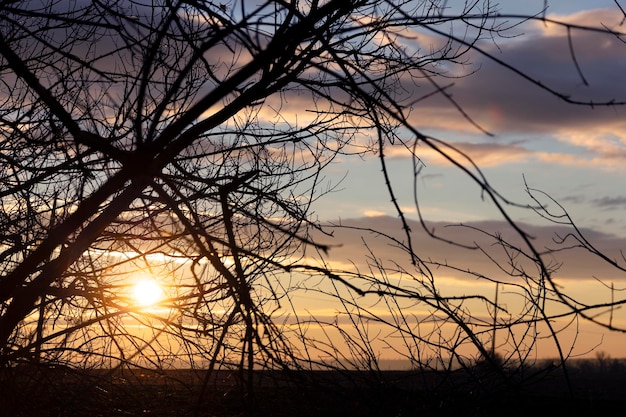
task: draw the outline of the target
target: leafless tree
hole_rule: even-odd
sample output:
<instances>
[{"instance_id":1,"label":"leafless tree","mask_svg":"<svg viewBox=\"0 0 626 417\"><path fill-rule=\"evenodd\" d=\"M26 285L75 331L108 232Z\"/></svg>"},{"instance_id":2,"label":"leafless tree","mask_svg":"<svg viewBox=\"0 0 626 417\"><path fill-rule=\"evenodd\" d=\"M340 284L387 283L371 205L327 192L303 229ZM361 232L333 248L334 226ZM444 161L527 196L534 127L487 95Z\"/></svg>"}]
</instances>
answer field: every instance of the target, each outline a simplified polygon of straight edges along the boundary
<instances>
[{"instance_id":1,"label":"leafless tree","mask_svg":"<svg viewBox=\"0 0 626 417\"><path fill-rule=\"evenodd\" d=\"M480 358L503 378L505 365L525 363L537 339L536 326L546 326L556 345L560 342L548 302L567 308L558 315L593 321L615 330L614 322L601 322L593 312L617 307L625 302L618 297L600 305L582 306L554 285L547 252L537 247L526 231L507 214L511 204L495 190L470 158L444 141L422 134L410 117L414 105L431 94L439 94L469 122L478 126L439 81L445 64L463 66L467 51L479 52L535 87L577 106L623 106L620 96L604 102L580 100L541 82L481 48L477 41L485 37L496 38L526 20L548 21L544 16L502 16L490 1L471 1L449 16L446 1L337 0L319 1L158 1L146 6L136 1L0 1L0 134L1 194L0 365L42 361L97 366L235 368L251 394L254 368L287 369L351 366L378 369L368 322L382 324L407 347L401 354L423 368L471 367L468 358ZM483 244L469 245L500 267L507 279L488 276L447 261L426 259L413 243L417 232L398 205L384 152L391 147L402 147L415 158L415 179L420 176L420 149L425 146L435 151L475 182L516 233L509 239L492 230L471 230L486 239ZM313 205L334 187L324 179L325 168L338 157L378 154L392 203L397 210L402 236L392 236L370 227L322 224L314 215ZM331 237L333 229L378 235L397 248L397 261L390 265L371 252L369 270L333 268L326 255L339 247ZM437 288L437 268L454 270L494 283L496 298L475 294L446 297ZM347 318L298 317L293 293L316 292L335 300ZM132 276L146 270L164 282L159 310L136 305L131 299ZM548 211L539 192L529 189L529 209L573 229L564 239L603 257L566 216ZM512 313L496 300L499 289L506 287L525 299L523 312ZM433 35L438 41L430 50L410 49L411 32ZM582 27L554 21L568 31L585 30L623 39L623 34L605 27ZM307 113L296 118L289 115L289 101L307 102ZM422 218L423 233L453 246L464 245L432 231ZM414 320L405 313L408 306L425 305L428 316ZM496 358L495 334L501 334L509 348L506 357ZM312 326L341 333L325 340L309 332ZM429 92L416 97L408 84L429 85ZM492 256L487 242L495 242L505 258ZM479 303L491 316L476 315L474 305ZM569 354L558 346L563 362ZM622 270L624 264L604 258Z\"/></svg>"}]
</instances>

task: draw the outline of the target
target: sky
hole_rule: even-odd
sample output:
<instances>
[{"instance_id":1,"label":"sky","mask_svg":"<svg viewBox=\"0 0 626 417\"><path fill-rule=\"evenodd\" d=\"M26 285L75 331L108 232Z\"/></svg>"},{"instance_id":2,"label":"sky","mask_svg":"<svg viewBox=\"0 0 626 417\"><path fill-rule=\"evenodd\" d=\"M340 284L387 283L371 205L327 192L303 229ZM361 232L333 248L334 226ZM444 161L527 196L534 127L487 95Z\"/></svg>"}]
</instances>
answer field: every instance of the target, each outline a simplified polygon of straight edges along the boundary
<instances>
[{"instance_id":1,"label":"sky","mask_svg":"<svg viewBox=\"0 0 626 417\"><path fill-rule=\"evenodd\" d=\"M414 97L429 96L415 105L408 117L412 125L423 134L443 140L471 157L489 182L505 198L522 206L541 202L556 216L567 212L593 247L624 266L626 245L626 189L623 178L626 173L626 106L612 107L571 105L474 50L465 55L466 65L446 67L448 78L438 80L443 85L453 84L447 91L475 123L471 123L440 95L431 95L432 85L426 82L412 86ZM478 230L501 234L517 244L520 239L473 181L421 144L416 149L422 165L419 177L414 178L414 161L399 147L385 150L393 190L412 230L412 246L421 259L442 263L434 271L438 291L443 295L462 296L469 294L494 295L494 285L470 273L445 267L449 263L512 283L488 257L502 260L502 247L490 245ZM530 21L513 27L497 39L482 38L476 45L486 53L509 64L545 85L580 101L626 101L626 42L611 36L573 29L570 33L576 60L572 58L566 29L550 23ZM405 239L399 217L390 199L377 155L353 156L339 156L323 173L323 185L331 191L317 199L311 209L313 218L324 224L343 224L354 228L336 230L334 236L320 236L320 241L331 245L327 260L331 266L369 270L372 255L385 267L412 269L407 256L384 239L357 229L374 228L399 240ZM611 284L621 299L626 292L626 273L581 250L558 251L546 258L550 265L561 265L553 275L557 286L580 303L595 304L611 300ZM613 0L580 1L551 0L544 16L574 24L607 27L626 32L623 17ZM611 332L587 323L554 323L569 328L561 334L568 355L575 357L592 355L601 349L613 357L626 357L626 335ZM332 323L344 307L321 292L333 290L321 279L306 281L307 291L294 291L292 304L302 318L309 314ZM507 213L528 232L539 249L560 248L554 237L567 236L573 229L547 220L533 210L506 206ZM395 320L402 314L428 328L429 312L411 301L386 308L375 296L358 299L360 306L386 320ZM504 0L497 3L502 14L544 15L544 0ZM383 359L399 359L398 348L384 330L371 328L373 350ZM441 237L470 245L481 244L481 251L451 246L431 238L423 231L415 202L415 190L422 219ZM512 291L503 291L499 301L514 315L525 308L524 302ZM441 41L431 33L423 31L411 33L416 38L406 46L427 49ZM280 116L303 115L312 103L291 97ZM600 313L601 320L626 328L626 312L615 310ZM554 347L548 338L539 337L540 357L555 357ZM446 1L451 15L464 1ZM490 321L483 305L469 305ZM283 323L294 325L294 318L286 318ZM410 140L410 133L399 132Z\"/></svg>"},{"instance_id":2,"label":"sky","mask_svg":"<svg viewBox=\"0 0 626 417\"><path fill-rule=\"evenodd\" d=\"M483 53L473 50L464 55L464 66L442 65L446 78L437 78L440 85L453 85L446 90L474 123L470 122L441 95L433 95L430 83L403 84L414 97L429 97L416 103L408 117L412 126L425 135L445 141L472 158L487 180L504 198L519 205L545 204L556 217L568 213L586 239L598 250L626 266L622 251L626 249L626 190L623 179L626 169L626 107L593 107L569 104L485 56L491 55L546 86L579 101L626 101L626 43L612 36L574 29L570 32L573 60L566 29L548 22L530 21L517 25L514 17L507 18L512 28L494 39L483 37L475 44ZM515 285L515 279L507 276L507 255L501 246L491 244L479 230L501 235L519 245L520 237L508 226L503 216L468 177L422 144L415 149L423 167L415 179L414 162L402 147L387 147L385 154L394 193L412 231L411 240L415 253L431 266L438 293L444 296L480 295L491 298L498 289L500 304L514 317L526 311L527 303L512 286L502 289L477 276L484 274ZM409 274L390 274L386 277L424 295L429 287L410 283L419 279L406 254L375 234L361 231L370 227L404 242L406 237L386 186L377 155L341 155L324 169L321 190L330 190L311 206L311 215L323 224L342 224L353 228L335 230L334 236L319 236L320 242L332 245L326 260L331 267L372 272L372 256L389 271L403 269ZM553 276L556 285L580 304L595 304L610 301L612 295L623 298L626 291L626 273L582 250L566 250L547 255L545 261L556 269ZM549 1L544 14L544 0L528 1L507 0L498 3L501 15L536 15L580 25L604 26L626 32L623 17L613 1ZM336 302L331 281L324 277L314 277L295 285L300 289L290 291L291 303L275 312L276 323L298 329L294 313L304 320L311 315L318 321L345 323L348 330L356 307ZM626 357L626 335L610 332L589 323L553 320L554 329L567 329L559 334L567 357L593 356L599 350L613 357ZM359 307L388 323L403 318L411 329L454 340L459 327L449 323L439 327L431 311L411 298L390 306L374 295L354 298ZM557 249L576 243L569 237L562 246L553 239L567 236L573 229L547 220L535 211L506 205L507 213L529 233L538 250ZM361 324L373 351L380 359L400 359L404 348L413 349L413 342L372 322ZM274 108L260 109L260 117L298 118L301 124L312 102L286 92ZM555 345L547 335L549 330L541 325L527 335L537 342L536 357L556 357ZM424 30L407 33L406 47L428 50L442 40ZM308 322L306 335L335 343L343 336ZM626 313L618 309L595 312L602 321L626 328ZM445 244L428 236L421 226L415 194L423 221L440 237L481 249L469 249ZM477 318L489 323L491 319L482 302L469 301L463 305ZM446 1L451 16L465 1ZM550 312L562 311L559 303L548 301ZM509 349L507 335L501 335L502 349ZM398 135L410 142L412 134L401 130ZM529 270L535 265L520 259L520 265ZM354 296L340 289L345 301ZM493 260L503 261L501 271Z\"/></svg>"},{"instance_id":3,"label":"sky","mask_svg":"<svg viewBox=\"0 0 626 417\"><path fill-rule=\"evenodd\" d=\"M626 249L626 189L623 178L626 171L626 107L593 107L568 104L474 51L467 56L469 64L461 69L453 68L454 85L449 91L457 102L480 127L494 135L490 137L472 125L440 96L421 101L409 118L420 132L449 142L472 158L492 185L505 197L522 205L534 203L524 186L539 190L533 195L557 214L563 214L560 204L593 245L625 264L621 251ZM580 101L626 101L626 44L617 38L592 32L571 30L571 40L580 72L570 53L566 30L553 24L534 21L517 26L508 33L515 37L478 42L479 47L552 88ZM507 230L503 217L483 198L479 188L425 147L418 154L425 166L414 184L412 160L402 151L387 150L395 194L414 231L420 229L414 198L414 185L417 189L421 215L433 226L459 239L467 238L467 230L446 228L446 224L464 223L493 230ZM401 224L385 188L379 160L372 156L364 158L340 158L326 173L329 181L338 185L336 190L320 199L314 207L315 215L323 221L378 228L396 236L401 236ZM554 276L570 294L585 302L610 299L609 282L626 292L626 274L580 250L556 254L554 261L563 264ZM626 30L623 18L613 1L563 1L549 1L546 17L577 24ZM593 345L615 357L626 357L626 337L582 323L574 355L593 354ZM555 233L568 234L561 226L546 221L533 211L509 207L512 217L526 226L537 240L553 247ZM415 242L418 254L453 260L469 266L478 265L493 273L493 268L475 255L433 243L416 233ZM358 254L363 252L362 242L342 234L341 248L330 252L330 259L349 259L363 267ZM501 14L542 14L543 1L500 1ZM399 256L372 238L368 243L383 260L396 261ZM471 292L476 283L469 278L456 277L453 286L457 293ZM415 95L429 94L429 84L416 86ZM420 42L432 40L425 33ZM452 11L457 2L447 2Z\"/></svg>"}]
</instances>

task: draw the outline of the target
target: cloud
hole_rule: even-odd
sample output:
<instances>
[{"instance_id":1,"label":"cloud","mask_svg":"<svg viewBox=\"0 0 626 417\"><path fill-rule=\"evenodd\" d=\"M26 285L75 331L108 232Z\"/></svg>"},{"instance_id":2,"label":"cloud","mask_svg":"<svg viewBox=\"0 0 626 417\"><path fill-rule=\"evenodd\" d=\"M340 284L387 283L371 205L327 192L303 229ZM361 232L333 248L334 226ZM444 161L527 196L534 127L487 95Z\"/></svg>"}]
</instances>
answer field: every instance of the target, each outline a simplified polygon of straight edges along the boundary
<instances>
[{"instance_id":1,"label":"cloud","mask_svg":"<svg viewBox=\"0 0 626 417\"><path fill-rule=\"evenodd\" d=\"M476 164L480 167L491 167L499 165L517 163L525 163L533 156L533 152L520 146L515 144L489 143L455 142L451 144L455 149L444 147L441 149L456 160L463 163L463 165L468 165L468 161L463 157L463 154L469 157ZM430 163L434 163L440 165L446 165L450 163L439 153L431 148L422 147L418 151L419 157L426 160Z\"/></svg>"},{"instance_id":2,"label":"cloud","mask_svg":"<svg viewBox=\"0 0 626 417\"><path fill-rule=\"evenodd\" d=\"M512 271L513 265L526 270L531 275L537 275L538 271L534 263L504 246L494 237L498 236L513 245L528 251L519 234L505 221L474 221L457 224L446 222L430 222L426 223L427 229L443 240L438 240L428 236L420 222L409 220L408 224L411 230L411 243L415 253L423 260L429 263L434 275L465 280L476 281L478 276L467 272L513 281L520 278L507 277L506 271ZM329 255L330 262L339 261L344 264L348 260L362 270L368 270L367 260L374 257L388 266L397 264L411 270L410 257L401 247L408 244L400 219L388 216L345 219L334 232L331 244L335 245ZM626 273L617 269L598 257L579 247L573 237L575 232L572 228L557 224L539 225L519 223L537 250L544 254L544 261L550 266L556 267L555 278L562 280L626 280ZM583 228L581 232L587 240L610 259L616 260L622 267L626 266L622 253L626 248L626 239L610 234ZM458 245L451 245L445 241L455 241ZM501 263L499 268L494 261Z\"/></svg>"},{"instance_id":3,"label":"cloud","mask_svg":"<svg viewBox=\"0 0 626 417\"><path fill-rule=\"evenodd\" d=\"M626 205L626 197L604 197L592 200L593 205L604 209L611 210L623 209Z\"/></svg>"},{"instance_id":4,"label":"cloud","mask_svg":"<svg viewBox=\"0 0 626 417\"><path fill-rule=\"evenodd\" d=\"M626 130L621 131L617 128L615 128L600 125L592 131L572 132L564 132L556 136L558 140L568 145L572 145L591 158L589 158L594 164L614 168L621 167L626 159Z\"/></svg>"},{"instance_id":5,"label":"cloud","mask_svg":"<svg viewBox=\"0 0 626 417\"><path fill-rule=\"evenodd\" d=\"M424 133L430 133L447 141L482 167L533 163L605 170L622 170L626 165L626 106L613 107L576 105L568 103L476 51L469 51L465 57L471 65L453 67L445 65L446 77L435 77L440 86L451 86L445 90L474 122L497 136L490 139L477 129L440 93L416 103L409 118L413 126ZM570 51L567 30L561 25L530 22L519 27L527 33L509 40L501 39L498 45L478 42L478 46L495 58L504 61L536 81L576 100L587 102L626 101L626 44L610 34L574 29L570 32L576 63ZM553 19L580 25L619 27L620 17L612 8L582 12L566 16L550 15ZM410 90L414 99L431 94L434 88L425 80L406 75L402 81L405 92ZM429 164L448 164L437 152L423 146L418 149L418 156ZM407 150L399 146L385 151L388 158L404 158L411 155ZM425 41L436 42L432 37L415 34L421 48ZM524 139L511 142L510 134ZM577 61L581 74L576 68Z\"/></svg>"},{"instance_id":6,"label":"cloud","mask_svg":"<svg viewBox=\"0 0 626 417\"><path fill-rule=\"evenodd\" d=\"M461 132L467 136L450 142L482 167L532 163L608 169L624 169L626 160L626 107L593 107L569 104L474 50L462 57L468 61L467 65L440 65L447 77L434 78L443 86L451 85L446 91L476 123L497 135L494 139L487 138L464 118L444 96L438 94L416 104L410 116L412 125L425 132L444 131L443 138L448 140L446 133ZM530 22L515 29L527 32L510 40L503 38L495 43L478 42L478 46L495 58L502 60L543 84L576 100L587 101L626 100L626 45L612 35L574 29L570 32L576 60L588 85L585 85L570 51L567 30L560 25ZM294 127L301 127L318 122L320 115L314 112L337 111L325 100L313 100L311 93L290 89L267 99L255 115L269 123L287 123ZM570 23L614 27L619 24L620 16L612 9L601 9L560 16L552 15L548 17ZM419 74L402 78L402 90L414 99L432 93L433 87ZM431 51L432 45L439 46L442 39L426 33L411 32L404 42L417 51ZM347 129L345 137L350 137L352 122L365 127L366 120L345 118L334 122L333 129ZM538 140L512 143L507 138L508 134L524 135L530 138L550 135L550 149ZM446 162L436 152L421 147L418 156L432 165ZM352 152L365 150L372 137L360 135L352 138ZM350 100L340 88L328 86L327 93L336 99ZM407 150L389 147L386 151L388 157L407 157Z\"/></svg>"},{"instance_id":7,"label":"cloud","mask_svg":"<svg viewBox=\"0 0 626 417\"><path fill-rule=\"evenodd\" d=\"M591 25L599 29L603 29L607 28L620 33L623 29L623 22L624 16L615 8L600 8L581 11L566 15L565 14L551 13L546 16L550 19L574 25L583 26ZM536 30L542 32L546 37L551 35L561 37L564 27L550 22L535 21L534 24Z\"/></svg>"},{"instance_id":8,"label":"cloud","mask_svg":"<svg viewBox=\"0 0 626 417\"><path fill-rule=\"evenodd\" d=\"M376 210L365 210L363 214L367 217L379 217L385 215L385 212L380 211Z\"/></svg>"},{"instance_id":9,"label":"cloud","mask_svg":"<svg viewBox=\"0 0 626 417\"><path fill-rule=\"evenodd\" d=\"M467 61L467 65L452 65L443 61L424 69L445 71L445 77L435 78L442 86L453 85L445 91L480 125L496 134L561 132L565 135L574 132L588 132L603 126L606 131L626 131L626 108L613 108L577 106L568 104L479 53L471 50L459 60ZM567 30L561 26L542 22L529 22L515 29L528 32L512 39L496 39L497 45L492 42L478 42L478 46L495 58L504 61L545 85L578 100L607 101L613 99L626 101L626 45L615 36L573 29L571 33L572 45L581 71L589 85L584 84L570 52ZM420 129L440 129L477 132L440 93L417 104L411 115L410 121ZM263 120L284 120L301 125L313 122L317 117L310 111L314 105L311 95L289 89L279 96L269 98L259 114ZM548 16L555 19L575 24L591 24L601 28L603 24L613 27L620 23L620 16L613 8L581 12L567 16ZM409 31L404 42L417 53L427 54L443 45L443 37L437 37L432 34ZM424 74L408 74L403 77L401 91L406 91L413 99L433 93L433 87L423 78ZM213 55L220 62L230 62L234 59L229 51L217 49ZM328 86L328 92L335 98L345 96L341 89ZM328 103L319 100L320 111L329 110Z\"/></svg>"},{"instance_id":10,"label":"cloud","mask_svg":"<svg viewBox=\"0 0 626 417\"><path fill-rule=\"evenodd\" d=\"M624 119L626 112L623 108L593 108L568 104L494 61L472 50L466 57L474 65L462 71L478 70L474 74L464 77L462 72L457 73L461 78L453 80L454 85L447 91L470 116L483 127L498 134L516 132L571 132L581 128L588 129L602 125L626 130ZM503 61L546 86L569 96L574 100L589 101L626 101L626 45L614 36L587 31L571 30L572 44L582 73L590 85L585 85L577 69L569 49L567 31L561 27L533 23L529 33L498 45L478 43L480 47L495 58ZM419 125L441 128L466 130L473 129L450 105L442 96L438 95L432 99L423 101L413 114L412 120ZM583 22L601 27L601 22L615 22L615 10L594 10L557 18L573 22ZM447 85L452 80L440 79L441 85Z\"/></svg>"},{"instance_id":11,"label":"cloud","mask_svg":"<svg viewBox=\"0 0 626 417\"><path fill-rule=\"evenodd\" d=\"M480 168L486 168L516 164L541 163L552 166L559 165L580 168L600 169L608 171L622 170L626 168L626 146L622 148L614 144L608 139L596 138L597 146L592 146L591 141L576 148L562 146L561 149L545 150L532 149L538 146L545 146L549 139L544 137L543 141L536 146L536 141L530 141L510 143L498 138L484 142L457 141L453 139L446 142L451 147L440 145L440 149L451 158L467 167L472 166L468 158ZM428 165L450 166L450 162L443 154L426 145L416 147L416 156ZM411 153L405 146L387 147L385 154L388 158L406 158L411 157ZM567 142L566 138L561 141Z\"/></svg>"}]
</instances>

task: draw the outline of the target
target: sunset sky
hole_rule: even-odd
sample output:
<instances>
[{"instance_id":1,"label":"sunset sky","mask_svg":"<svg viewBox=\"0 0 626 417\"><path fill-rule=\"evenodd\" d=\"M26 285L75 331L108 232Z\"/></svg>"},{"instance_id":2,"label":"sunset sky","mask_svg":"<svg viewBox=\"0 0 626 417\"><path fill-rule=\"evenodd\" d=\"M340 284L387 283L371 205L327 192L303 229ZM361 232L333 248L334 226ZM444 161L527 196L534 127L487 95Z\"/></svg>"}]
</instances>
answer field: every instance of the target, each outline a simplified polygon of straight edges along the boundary
<instances>
[{"instance_id":1,"label":"sunset sky","mask_svg":"<svg viewBox=\"0 0 626 417\"><path fill-rule=\"evenodd\" d=\"M441 97L433 97L420 102L411 115L414 126L423 133L449 142L473 158L494 187L506 197L520 204L532 204L524 189L524 181L532 188L541 190L562 204L593 244L618 260L626 246L626 189L623 178L626 173L626 107L590 107L567 104L475 52L468 54L468 66L451 69L451 76L475 73L464 77L439 80L443 85L454 84L448 91L473 120L494 136L489 136L475 128ZM510 30L512 38L480 41L478 46L552 88L581 101L626 101L626 44L614 37L572 29L572 45L586 85L577 70L568 48L567 30L554 25L532 20ZM371 156L363 159L343 157L326 172L328 181L338 185L336 190L318 201L314 209L319 220L380 228L394 235L399 234L401 226L384 184L379 160ZM420 157L425 165L417 182L421 213L435 225L463 222L495 229L504 228L503 218L481 196L480 190L455 169L445 164L424 147ZM608 300L609 292L596 278L615 283L615 288L626 288L626 274L579 252L566 252L557 260L564 265L555 275L569 292L586 301ZM622 16L612 0L597 1L550 1L546 17L583 25L604 26L626 32ZM412 162L405 152L387 149L393 184L401 206L410 221L418 220L413 198ZM626 337L582 325L579 354L598 344L613 356L626 356ZM514 218L532 226L532 234L548 244L557 229L531 211L510 208ZM504 1L499 3L501 14L541 14L542 1ZM440 256L473 265L476 256L417 239L417 244ZM357 263L360 244L343 240L343 247L331 253L331 259L345 256ZM415 96L430 94L433 87L425 83L416 87ZM431 34L422 33L416 42L438 42ZM371 241L378 253L387 256L386 248ZM457 289L467 284L469 292L474 282L457 283ZM457 2L448 2L452 9Z\"/></svg>"},{"instance_id":2,"label":"sunset sky","mask_svg":"<svg viewBox=\"0 0 626 417\"><path fill-rule=\"evenodd\" d=\"M512 205L503 204L507 214L529 234L538 251L556 250L543 260L554 269L553 282L577 305L597 305L626 298L626 230L626 189L623 178L626 173L626 37L575 28L580 25L626 33L626 23L614 0L585 1L551 0L544 12L544 0L525 1L505 0L497 4L502 17L492 22L506 29L492 37L486 32L456 65L446 60L433 67L439 75L433 79L465 114L461 113L425 78L404 76L400 81L404 100L417 100L407 117L414 130L450 145L471 158L494 189ZM383 153L396 200L412 231L410 239L414 252L432 268L433 282L429 282L408 256L387 238L406 241L400 216L391 200L377 151L349 154L377 141L366 128L351 137L352 142L321 173L309 214L330 232L334 225L348 226L324 235L313 231L314 239L331 247L321 265L349 277L340 284L322 273L306 274L291 266L274 274L249 274L255 292L281 331L293 331L295 344L308 342L296 332L306 328L308 337L320 338L322 349L343 342L341 330L349 331L353 318L375 318L357 323L380 359L400 359L405 348L413 355L415 346L401 338L404 330L384 329L375 319L388 323L403 322L412 331L449 343L462 326L449 319L436 301L429 306L423 299L451 297L454 311L466 317L488 342L493 315L486 300L498 295L503 311L500 321L520 319L524 343L517 343L515 331L498 338L513 357L528 339L537 357L556 357L554 342L542 324L537 327L536 305L529 301L539 281L536 263L523 257L506 259L511 253L487 239L484 230L523 248L524 243L481 189L463 172L418 140L414 149L419 159L419 175L415 176L415 160L402 142L412 149L416 134L399 127L395 145L388 145ZM137 257L137 264L120 262L121 270L106 269L121 307L163 316L171 323L182 317L171 300L178 300L178 291L195 291L195 285L175 286L193 276L190 259L158 253L154 260L135 252L106 252L112 264ZM313 101L304 89L288 88L250 107L260 126L271 126L278 130L304 127L316 116L323 118L323 97ZM626 357L626 335L570 318L549 321L560 334L565 356L580 357L603 351L614 357ZM474 34L462 23L435 25L440 35L426 27L407 29L397 41L420 57L441 49L450 34L472 41ZM211 48L206 58L221 77L253 58L243 49L228 45ZM562 222L565 209L586 240L619 267L579 249L559 250L576 243L571 237L561 246L554 240L574 231ZM411 297L368 295L347 291L347 281L359 288L375 289L382 281L413 292ZM626 330L626 309L592 310L604 322ZM237 19L254 0L227 3L221 10ZM291 176L290 156L272 166L270 177ZM138 332L156 331L162 338L159 319L152 328L132 314L129 322ZM305 254L296 253L294 264L320 262L319 254L309 246ZM305 181L282 195L287 200L301 193L306 203L310 184ZM424 231L420 219L440 238L480 248L472 250L435 240ZM545 89L579 102L622 103L618 106L568 104ZM466 1L446 1L449 16L457 16ZM562 303L547 299L548 314L563 313ZM316 148L314 135L301 142L292 149ZM529 208L544 203L554 222ZM308 158L307 151L295 152L293 166ZM221 270L208 268L207 280L220 279ZM508 269L518 263L533 279ZM239 114L219 127L237 127ZM528 15L545 16L547 20L522 21ZM569 31L549 20L572 23ZM212 307L208 314L223 314L227 309ZM199 117L208 117L220 106L216 104ZM471 337L465 337L461 348L472 347ZM480 175L466 160L463 166ZM288 294L288 303L274 294ZM220 83L210 79L207 90ZM373 284L362 277L381 279ZM289 172L276 174L276 166ZM481 1L473 11L480 15ZM217 130L211 135L229 137Z\"/></svg>"},{"instance_id":3,"label":"sunset sky","mask_svg":"<svg viewBox=\"0 0 626 417\"><path fill-rule=\"evenodd\" d=\"M623 179L626 169L626 106L593 107L568 104L474 50L464 56L464 65L443 65L437 68L446 76L437 79L479 129L440 95L434 94L430 82L405 83L407 97L427 97L414 106L409 116L412 126L423 134L447 142L474 159L491 185L510 201L523 206L534 203L524 187L539 190L533 195L555 215L563 214L558 205L562 205L591 244L624 267L622 251L626 249L626 190ZM446 163L425 145L419 143L416 150L423 166L415 182L413 161L405 148L388 146L385 152L393 190L413 232L411 240L419 258L449 264L506 282L514 282L482 253L434 241L423 232L413 196L416 186L420 211L425 221L443 238L468 244L476 242L491 256L498 256L498 248L486 242L477 229L500 234L519 245L519 236L508 227L503 217L464 173ZM566 28L536 20L523 23L513 17L503 19L512 27L493 39L484 36L475 46L557 92L582 102L626 102L626 43L610 35L572 29L571 39L576 61L571 56ZM378 157L372 153L364 155L340 155L324 170L319 190L323 195L312 204L312 217L324 224L339 224L356 228L335 230L334 237L320 236L320 242L332 245L326 261L331 268L370 271L367 256L375 257L391 271L397 266L410 269L407 255L389 245L389 241L355 229L373 228L401 240L405 239L397 211L391 203ZM626 274L581 250L570 250L547 256L545 262L560 266L553 276L560 289L579 303L592 305L611 301L611 284L617 299L623 299L626 288ZM307 279L293 275L293 281L303 278L289 292L291 303L284 303L273 316L277 323L297 327L295 316L307 323L308 336L337 343L342 337L316 325L322 322L351 325L349 309L333 296L333 282L322 276ZM555 329L568 328L560 334L566 356L576 357L594 355L599 349L614 357L626 357L626 336L586 323L554 320ZM612 0L592 2L586 1L550 1L545 16L550 19L626 32L622 16ZM428 332L432 311L411 299L390 307L375 296L355 299L357 306L390 323L405 313L410 327ZM479 295L492 298L496 289L493 282L441 266L434 271L437 291L444 296ZM305 96L290 91L268 98L258 117L304 125L314 103ZM532 210L506 206L509 216L522 224L539 250L558 248L553 239L572 230L546 220ZM381 359L399 359L398 351L404 348L391 330L367 324L372 349ZM405 33L404 46L428 51L441 45L442 38L424 29ZM500 14L542 15L543 1L500 1ZM525 309L527 300L510 287L501 291L499 301L514 317ZM556 357L555 345L539 325L536 357ZM598 317L626 329L626 312L620 310L606 311ZM479 321L491 322L484 305L464 304ZM456 329L450 322L439 328L447 338ZM411 144L414 137L410 132L400 131L397 136ZM448 1L451 16L463 1ZM407 289L415 282L403 275ZM562 307L548 303L552 314ZM475 228L449 227L461 223ZM448 34L449 27L444 25L437 28ZM343 291L344 301L354 295Z\"/></svg>"}]
</instances>

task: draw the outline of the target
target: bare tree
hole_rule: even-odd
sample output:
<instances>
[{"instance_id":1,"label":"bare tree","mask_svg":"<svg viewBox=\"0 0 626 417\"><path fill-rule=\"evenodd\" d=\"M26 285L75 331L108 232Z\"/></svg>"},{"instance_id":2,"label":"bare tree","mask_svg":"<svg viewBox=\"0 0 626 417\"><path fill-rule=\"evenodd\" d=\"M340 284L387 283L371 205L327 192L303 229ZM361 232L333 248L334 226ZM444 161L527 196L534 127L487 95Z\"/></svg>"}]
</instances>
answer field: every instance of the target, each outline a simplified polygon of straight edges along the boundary
<instances>
[{"instance_id":1,"label":"bare tree","mask_svg":"<svg viewBox=\"0 0 626 417\"><path fill-rule=\"evenodd\" d=\"M478 52L542 90L578 106L615 106L624 104L623 97L594 103L552 88L484 50L476 43L484 37L496 38L527 19L546 21L545 16L502 16L490 1L470 2L450 16L443 1L265 1L259 2L161 1L149 5L105 0L92 2L0 1L0 128L1 141L0 365L42 360L105 366L236 368L251 393L254 368L342 367L346 360L356 367L377 368L368 322L383 323L408 349L401 353L420 367L470 367L468 357L481 358L504 378L503 364L524 364L535 343L537 326L546 326L564 361L568 355L560 345L547 302L567 308L556 314L595 321L613 330L615 323L600 322L592 312L624 304L623 298L583 307L553 284L548 256L508 214L510 203L494 189L469 157L442 140L424 135L410 119L412 107L427 96L439 94L470 123L476 124L439 81L443 65L461 65L468 51ZM403 147L415 158L415 179L420 175L420 145L431 148L473 180L509 223L515 236L505 239L495 230L473 230L498 245L505 257L491 256L487 244L468 245L497 264L508 279L491 277L448 262L423 258L414 241L416 225L435 240L462 245L433 232L424 221L412 226L398 204L384 151L392 146ZM394 237L368 227L340 225L338 231L367 232L389 240L398 250L398 261L388 265L371 252L369 270L340 270L325 263L333 248L331 225L323 225L314 217L313 204L333 188L324 178L324 170L338 156L357 156L369 153L377 154L404 235ZM285 316L297 291L318 292L334 299L347 315L347 323L313 317ZM439 292L435 268L451 269L494 283L496 299L480 294L446 297ZM131 302L131 275L148 270L165 283L158 312ZM413 50L405 44L407 30L427 32L439 40L431 50ZM506 286L527 301L522 312L509 313L496 296ZM539 200L539 192L528 189L532 201L526 207L553 221L563 222L563 213L551 213ZM553 21L569 31L593 31L622 39L623 34L604 27L583 27ZM566 216L573 232L564 238L601 256ZM290 99L307 102L307 114L295 119L287 116ZM413 321L406 314L406 305L427 305L428 317ZM505 358L496 358L495 334L502 334L510 348ZM309 324L341 333L342 338L311 336ZM423 82L433 90L417 98L406 85ZM474 314L474 304L481 304L491 317ZM383 317L368 305L384 306L388 314Z\"/></svg>"}]
</instances>

